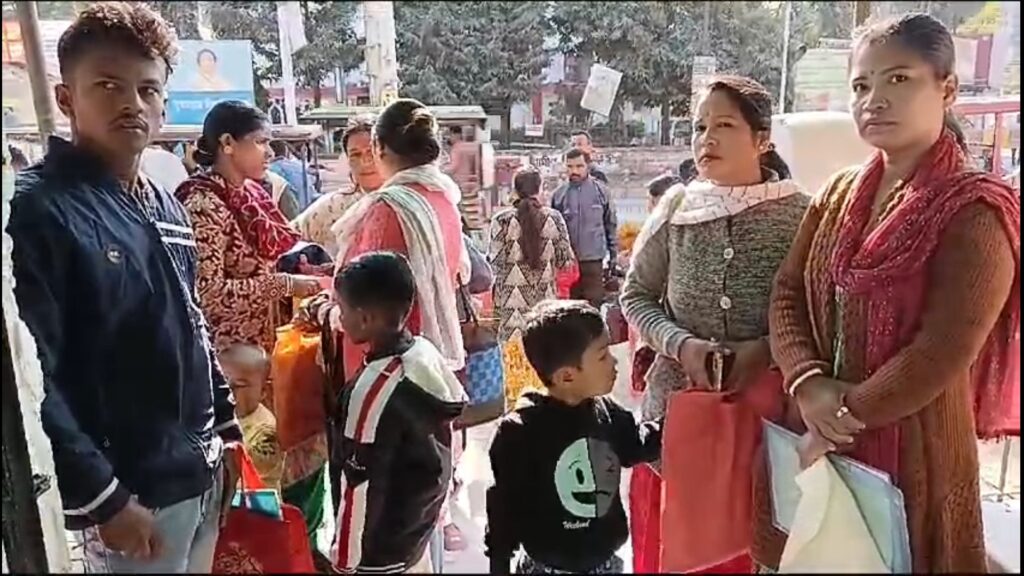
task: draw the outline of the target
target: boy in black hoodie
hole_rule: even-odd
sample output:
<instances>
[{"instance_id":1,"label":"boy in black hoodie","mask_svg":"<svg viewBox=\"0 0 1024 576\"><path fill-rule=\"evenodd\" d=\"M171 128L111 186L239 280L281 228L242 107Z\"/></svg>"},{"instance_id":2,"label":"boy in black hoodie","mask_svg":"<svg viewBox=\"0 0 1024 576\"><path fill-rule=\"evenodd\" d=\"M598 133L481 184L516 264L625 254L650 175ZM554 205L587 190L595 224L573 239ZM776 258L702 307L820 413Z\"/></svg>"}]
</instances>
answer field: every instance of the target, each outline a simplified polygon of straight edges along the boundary
<instances>
[{"instance_id":1,"label":"boy in black hoodie","mask_svg":"<svg viewBox=\"0 0 1024 576\"><path fill-rule=\"evenodd\" d=\"M547 387L547 394L525 393L514 411L501 422L490 452L495 481L487 496L488 524L487 544L492 574L508 574L512 556L521 547L516 573L622 573L624 561L615 554L628 538L628 524L620 496L621 468L659 459L661 444L661 421L637 425L632 414L605 396L612 390L617 375L616 362L609 350L609 336L600 312L584 302L546 301L533 309L522 335L526 356Z\"/></svg>"},{"instance_id":2,"label":"boy in black hoodie","mask_svg":"<svg viewBox=\"0 0 1024 576\"><path fill-rule=\"evenodd\" d=\"M461 384L447 367L443 357L428 340L411 336L405 327L416 291L412 270L403 256L389 252L374 252L352 261L339 272L334 283L344 331L358 344L370 343L363 369L343 391L338 403L336 439L330 465L341 467L341 495L332 561L342 572L377 573L432 573L427 545L434 532L451 477L451 421L463 411L465 397Z\"/></svg>"}]
</instances>

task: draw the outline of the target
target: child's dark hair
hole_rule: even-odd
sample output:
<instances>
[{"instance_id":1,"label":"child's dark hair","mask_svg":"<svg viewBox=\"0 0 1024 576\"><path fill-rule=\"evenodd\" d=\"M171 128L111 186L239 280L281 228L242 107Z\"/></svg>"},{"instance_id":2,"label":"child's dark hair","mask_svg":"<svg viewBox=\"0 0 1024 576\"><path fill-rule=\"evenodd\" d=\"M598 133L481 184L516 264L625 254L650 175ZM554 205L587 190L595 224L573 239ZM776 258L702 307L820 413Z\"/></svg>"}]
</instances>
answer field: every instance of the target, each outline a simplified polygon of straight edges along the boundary
<instances>
[{"instance_id":1,"label":"child's dark hair","mask_svg":"<svg viewBox=\"0 0 1024 576\"><path fill-rule=\"evenodd\" d=\"M653 198L660 198L673 186L681 182L680 178L671 174L659 176L651 180L647 185L648 195Z\"/></svg>"},{"instance_id":2,"label":"child's dark hair","mask_svg":"<svg viewBox=\"0 0 1024 576\"><path fill-rule=\"evenodd\" d=\"M606 325L599 311L584 301L565 301L549 300L538 303L528 315L522 334L524 350L529 362L545 385L551 386L553 376L560 368L580 366L584 352L596 340L606 333Z\"/></svg>"},{"instance_id":3,"label":"child's dark hair","mask_svg":"<svg viewBox=\"0 0 1024 576\"><path fill-rule=\"evenodd\" d=\"M937 79L943 80L956 73L956 54L952 35L942 22L925 13L913 13L869 23L855 30L853 34L853 55L860 46L894 41L902 48L914 53L932 68ZM967 150L966 137L958 121L951 111L947 111L944 120L944 125L953 135L962 149Z\"/></svg>"},{"instance_id":4,"label":"child's dark hair","mask_svg":"<svg viewBox=\"0 0 1024 576\"><path fill-rule=\"evenodd\" d=\"M398 319L405 319L412 307L416 292L415 280L410 266L405 256L392 252L381 251L368 253L353 260L342 268L335 277L334 285L337 293L347 304L355 308L376 308L394 311Z\"/></svg>"},{"instance_id":5,"label":"child's dark hair","mask_svg":"<svg viewBox=\"0 0 1024 576\"><path fill-rule=\"evenodd\" d=\"M220 139L225 134L229 134L236 139L241 139L252 133L269 126L269 119L262 111L245 102L239 101L222 101L213 106L204 119L202 135L197 142L194 158L197 163L202 166L213 166L220 152Z\"/></svg>"},{"instance_id":6,"label":"child's dark hair","mask_svg":"<svg viewBox=\"0 0 1024 576\"><path fill-rule=\"evenodd\" d=\"M723 75L712 78L706 90L706 95L718 91L726 95L739 109L744 120L755 133L763 132L770 138L772 126L772 118L773 108L771 95L765 87L757 81L747 77L728 75ZM788 166L772 146L762 154L760 162L761 166L777 173L780 179L788 179L791 175Z\"/></svg>"},{"instance_id":7,"label":"child's dark hair","mask_svg":"<svg viewBox=\"0 0 1024 576\"><path fill-rule=\"evenodd\" d=\"M57 52L61 76L66 81L70 79L70 72L86 52L95 48L112 46L134 52L142 56L163 61L170 76L177 53L177 38L172 28L157 12L140 2L100 2L82 10L61 36L58 42Z\"/></svg>"}]
</instances>

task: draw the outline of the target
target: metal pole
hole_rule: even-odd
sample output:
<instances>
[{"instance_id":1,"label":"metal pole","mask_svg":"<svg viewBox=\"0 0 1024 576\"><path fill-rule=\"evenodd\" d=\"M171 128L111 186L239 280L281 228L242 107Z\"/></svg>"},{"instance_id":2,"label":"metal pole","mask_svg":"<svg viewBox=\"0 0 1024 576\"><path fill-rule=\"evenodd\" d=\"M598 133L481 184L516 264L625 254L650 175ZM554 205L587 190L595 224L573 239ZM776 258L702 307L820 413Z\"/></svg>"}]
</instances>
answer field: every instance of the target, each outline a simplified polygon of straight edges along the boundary
<instances>
[{"instance_id":1,"label":"metal pole","mask_svg":"<svg viewBox=\"0 0 1024 576\"><path fill-rule=\"evenodd\" d=\"M787 113L787 94L789 82L790 54L790 41L792 21L792 2L786 0L784 10L784 33L783 44L782 67L782 74L779 101L779 108L781 113Z\"/></svg>"},{"instance_id":2,"label":"metal pole","mask_svg":"<svg viewBox=\"0 0 1024 576\"><path fill-rule=\"evenodd\" d=\"M50 572L36 492L36 479L33 475L16 380L14 374L12 353L9 344L6 321L2 327L3 414L2 501L3 513L2 517L4 550L11 550L10 566L15 573L43 574Z\"/></svg>"},{"instance_id":3,"label":"metal pole","mask_svg":"<svg viewBox=\"0 0 1024 576\"><path fill-rule=\"evenodd\" d=\"M15 3L19 22L32 93L38 131L45 148L48 137L56 132L50 88L46 71L46 65L43 53L36 2L24 1Z\"/></svg>"},{"instance_id":4,"label":"metal pole","mask_svg":"<svg viewBox=\"0 0 1024 576\"><path fill-rule=\"evenodd\" d=\"M1013 438L1005 438L1001 460L1000 475L998 489L997 502L1001 502L1005 499L1006 493L1007 474L1008 470L1012 447Z\"/></svg>"}]
</instances>

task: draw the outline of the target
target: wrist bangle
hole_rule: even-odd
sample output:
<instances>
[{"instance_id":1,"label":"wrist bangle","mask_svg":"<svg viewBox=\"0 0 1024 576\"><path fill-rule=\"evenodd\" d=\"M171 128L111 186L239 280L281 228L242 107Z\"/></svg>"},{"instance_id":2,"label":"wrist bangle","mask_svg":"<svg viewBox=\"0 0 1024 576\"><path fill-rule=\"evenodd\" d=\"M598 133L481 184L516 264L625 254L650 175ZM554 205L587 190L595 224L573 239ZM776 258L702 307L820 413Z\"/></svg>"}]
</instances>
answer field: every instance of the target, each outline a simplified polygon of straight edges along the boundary
<instances>
[{"instance_id":1,"label":"wrist bangle","mask_svg":"<svg viewBox=\"0 0 1024 576\"><path fill-rule=\"evenodd\" d=\"M789 396L795 396L798 388L812 378L825 375L821 369L816 368L808 371L795 380L790 386L787 392Z\"/></svg>"},{"instance_id":2,"label":"wrist bangle","mask_svg":"<svg viewBox=\"0 0 1024 576\"><path fill-rule=\"evenodd\" d=\"M286 296L294 296L294 282L293 278L289 275L285 275L285 286Z\"/></svg>"}]
</instances>

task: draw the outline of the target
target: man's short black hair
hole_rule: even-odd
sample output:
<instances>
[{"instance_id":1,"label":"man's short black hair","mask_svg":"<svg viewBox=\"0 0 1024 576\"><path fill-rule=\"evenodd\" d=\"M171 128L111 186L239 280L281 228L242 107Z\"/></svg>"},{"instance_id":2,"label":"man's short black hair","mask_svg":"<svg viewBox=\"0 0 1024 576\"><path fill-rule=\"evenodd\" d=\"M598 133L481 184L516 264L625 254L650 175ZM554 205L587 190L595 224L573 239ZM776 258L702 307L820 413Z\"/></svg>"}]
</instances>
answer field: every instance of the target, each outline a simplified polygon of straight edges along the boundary
<instances>
[{"instance_id":1,"label":"man's short black hair","mask_svg":"<svg viewBox=\"0 0 1024 576\"><path fill-rule=\"evenodd\" d=\"M284 157L288 156L290 150L288 145L285 141L281 140L273 140L270 144L271 149L276 157Z\"/></svg>"},{"instance_id":2,"label":"man's short black hair","mask_svg":"<svg viewBox=\"0 0 1024 576\"><path fill-rule=\"evenodd\" d=\"M669 188L682 181L677 176L669 174L670 175L661 175L651 180L647 185L648 195L654 198L659 198L663 196Z\"/></svg>"},{"instance_id":3,"label":"man's short black hair","mask_svg":"<svg viewBox=\"0 0 1024 576\"><path fill-rule=\"evenodd\" d=\"M599 311L585 301L546 300L536 305L527 316L522 335L525 353L529 362L545 385L551 386L553 376L560 368L580 366L584 352L596 340L606 333L606 325Z\"/></svg>"},{"instance_id":4,"label":"man's short black hair","mask_svg":"<svg viewBox=\"0 0 1024 576\"><path fill-rule=\"evenodd\" d=\"M351 137L357 134L372 134L376 121L375 116L367 114L350 119L345 128L342 138L342 151L348 153L348 143Z\"/></svg>"},{"instance_id":5,"label":"man's short black hair","mask_svg":"<svg viewBox=\"0 0 1024 576\"><path fill-rule=\"evenodd\" d=\"M588 143L593 143L593 140L590 134L587 130L578 129L571 132L571 137L580 136L586 136Z\"/></svg>"},{"instance_id":6,"label":"man's short black hair","mask_svg":"<svg viewBox=\"0 0 1024 576\"><path fill-rule=\"evenodd\" d=\"M697 178L698 172L694 158L689 159L685 160L680 164L678 171L681 182L685 184L688 184Z\"/></svg>"},{"instance_id":7,"label":"man's short black hair","mask_svg":"<svg viewBox=\"0 0 1024 576\"><path fill-rule=\"evenodd\" d=\"M565 153L565 160L568 160L578 158L583 158L585 162L589 162L589 158L587 154L581 149L573 147Z\"/></svg>"},{"instance_id":8,"label":"man's short black hair","mask_svg":"<svg viewBox=\"0 0 1024 576\"><path fill-rule=\"evenodd\" d=\"M57 50L61 76L66 82L70 77L70 72L86 52L92 49L111 46L129 50L147 58L162 60L166 66L168 77L172 70L177 51L177 39L172 27L156 12L141 2L101 2L85 8L60 37Z\"/></svg>"},{"instance_id":9,"label":"man's short black hair","mask_svg":"<svg viewBox=\"0 0 1024 576\"><path fill-rule=\"evenodd\" d=\"M351 261L338 272L334 283L336 292L350 306L357 308L382 308L394 311L399 317L404 318L411 310L416 292L415 278L406 257L394 252L380 251L365 254Z\"/></svg>"}]
</instances>

